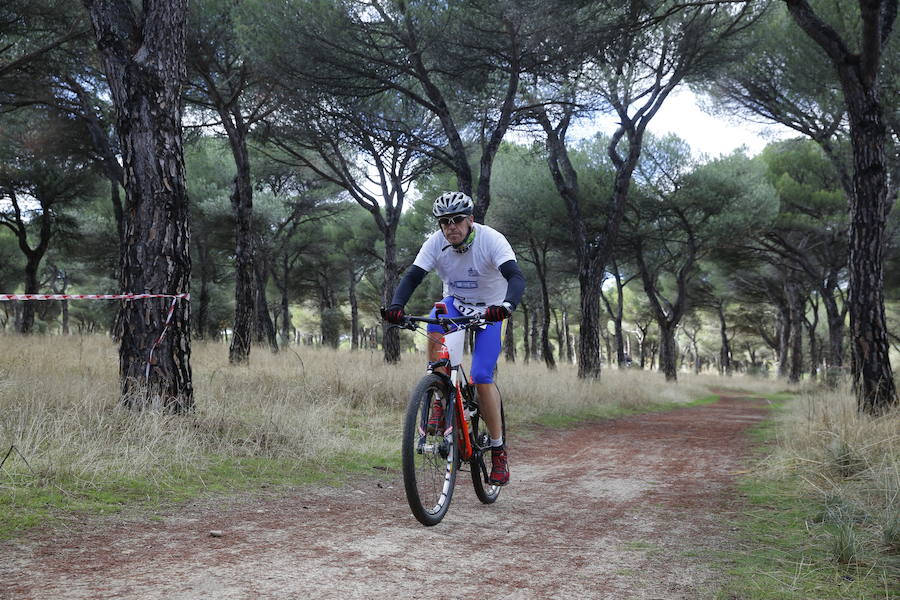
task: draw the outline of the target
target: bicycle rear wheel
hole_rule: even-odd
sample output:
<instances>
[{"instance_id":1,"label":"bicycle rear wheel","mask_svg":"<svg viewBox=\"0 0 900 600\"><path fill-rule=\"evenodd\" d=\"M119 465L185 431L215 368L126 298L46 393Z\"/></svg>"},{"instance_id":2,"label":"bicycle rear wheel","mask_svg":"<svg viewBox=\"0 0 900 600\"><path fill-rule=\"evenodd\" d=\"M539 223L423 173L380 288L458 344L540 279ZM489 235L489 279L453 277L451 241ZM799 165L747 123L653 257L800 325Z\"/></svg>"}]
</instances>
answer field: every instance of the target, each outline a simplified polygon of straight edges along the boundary
<instances>
[{"instance_id":1,"label":"bicycle rear wheel","mask_svg":"<svg viewBox=\"0 0 900 600\"><path fill-rule=\"evenodd\" d=\"M422 379L411 394L404 424L402 447L403 478L407 499L413 514L423 525L432 526L440 522L448 510L454 489L458 469L457 464L458 451L455 415L446 381L437 374L429 374ZM440 427L433 433L429 433L427 425L432 405L435 399L443 404L446 425ZM450 430L449 435L444 435L445 428Z\"/></svg>"},{"instance_id":2,"label":"bicycle rear wheel","mask_svg":"<svg viewBox=\"0 0 900 600\"><path fill-rule=\"evenodd\" d=\"M497 500L500 494L501 486L489 484L489 477L491 466L489 457L490 449L490 435L486 424L479 413L474 415L471 420L472 435L475 441L471 463L471 474L476 495L482 503L491 504ZM500 412L503 438L506 439L505 416L501 400Z\"/></svg>"}]
</instances>

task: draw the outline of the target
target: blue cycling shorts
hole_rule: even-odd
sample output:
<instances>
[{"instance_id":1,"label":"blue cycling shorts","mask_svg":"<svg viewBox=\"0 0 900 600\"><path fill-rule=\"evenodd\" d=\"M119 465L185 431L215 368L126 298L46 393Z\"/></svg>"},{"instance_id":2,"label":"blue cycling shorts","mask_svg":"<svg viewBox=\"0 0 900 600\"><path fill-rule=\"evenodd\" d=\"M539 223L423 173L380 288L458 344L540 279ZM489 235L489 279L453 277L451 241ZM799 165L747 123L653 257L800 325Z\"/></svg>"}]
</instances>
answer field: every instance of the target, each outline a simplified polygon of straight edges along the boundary
<instances>
[{"instance_id":1,"label":"blue cycling shorts","mask_svg":"<svg viewBox=\"0 0 900 600\"><path fill-rule=\"evenodd\" d=\"M501 335L501 322L493 322L487 324L482 328L475 329L470 376L472 383L492 383L494 371L502 348ZM455 297L450 296L441 300L447 307L448 312L446 316L451 317L471 316L471 314L465 315L458 310ZM427 328L428 332L445 334L441 326L428 324ZM436 316L434 307L430 313L432 319Z\"/></svg>"}]
</instances>

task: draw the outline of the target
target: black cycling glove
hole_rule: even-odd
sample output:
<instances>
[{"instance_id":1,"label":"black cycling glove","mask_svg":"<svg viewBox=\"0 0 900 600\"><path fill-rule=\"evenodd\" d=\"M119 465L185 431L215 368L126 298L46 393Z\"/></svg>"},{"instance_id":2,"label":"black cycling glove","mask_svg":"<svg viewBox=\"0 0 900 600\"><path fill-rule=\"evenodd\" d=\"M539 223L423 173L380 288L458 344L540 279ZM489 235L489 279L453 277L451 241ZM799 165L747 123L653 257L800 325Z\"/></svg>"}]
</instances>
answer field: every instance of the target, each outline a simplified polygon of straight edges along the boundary
<instances>
[{"instance_id":1,"label":"black cycling glove","mask_svg":"<svg viewBox=\"0 0 900 600\"><path fill-rule=\"evenodd\" d=\"M499 305L491 305L493 306L488 306L485 312L484 317L486 321L494 322L501 321L509 317L510 313L509 309L505 306Z\"/></svg>"},{"instance_id":2,"label":"black cycling glove","mask_svg":"<svg viewBox=\"0 0 900 600\"><path fill-rule=\"evenodd\" d=\"M395 304L393 304L386 309L382 310L382 315L385 321L395 324L400 324L404 321L405 314L403 306Z\"/></svg>"}]
</instances>

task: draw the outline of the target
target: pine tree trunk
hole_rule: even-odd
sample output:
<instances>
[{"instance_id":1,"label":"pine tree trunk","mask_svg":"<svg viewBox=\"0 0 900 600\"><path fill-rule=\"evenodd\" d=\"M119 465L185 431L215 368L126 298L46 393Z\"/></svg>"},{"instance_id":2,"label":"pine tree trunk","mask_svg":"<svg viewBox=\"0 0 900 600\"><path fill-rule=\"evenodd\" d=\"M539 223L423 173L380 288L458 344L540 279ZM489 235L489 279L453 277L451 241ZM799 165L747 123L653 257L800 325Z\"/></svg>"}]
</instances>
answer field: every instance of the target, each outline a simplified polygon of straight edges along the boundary
<instances>
[{"instance_id":1,"label":"pine tree trunk","mask_svg":"<svg viewBox=\"0 0 900 600\"><path fill-rule=\"evenodd\" d=\"M534 359L537 360L541 358L543 348L539 342L540 330L538 326L538 315L536 310L532 311L532 315L530 327L531 335L531 346Z\"/></svg>"},{"instance_id":2,"label":"pine tree trunk","mask_svg":"<svg viewBox=\"0 0 900 600\"><path fill-rule=\"evenodd\" d=\"M867 0L859 2L860 14L859 40L848 44L821 19L805 0L786 0L787 7L793 19L828 55L839 77L847 110L854 166L850 204L849 311L850 316L851 374L859 411L876 416L883 414L900 402L896 392L889 356L890 347L887 333L883 289L883 266L886 220L895 198L888 185L889 172L885 148L888 135L879 94L883 58L897 17L897 0Z\"/></svg>"},{"instance_id":3,"label":"pine tree trunk","mask_svg":"<svg viewBox=\"0 0 900 600\"><path fill-rule=\"evenodd\" d=\"M542 312L541 339L541 345L544 362L548 369L552 370L556 370L556 363L550 340L550 325L549 302L549 298L547 295L544 299L545 303Z\"/></svg>"},{"instance_id":4,"label":"pine tree trunk","mask_svg":"<svg viewBox=\"0 0 900 600\"><path fill-rule=\"evenodd\" d=\"M239 128L234 127L227 112L223 113L223 121L226 125L237 172L234 178L231 198L232 212L234 219L234 239L235 255L234 259L235 279L234 299L235 307L232 343L229 349L229 362L233 364L246 364L249 360L253 338L254 324L259 322L255 315L259 314L258 298L254 291L254 280L258 278L254 263L254 245L252 225L252 188L250 174L250 165L246 142Z\"/></svg>"},{"instance_id":5,"label":"pine tree trunk","mask_svg":"<svg viewBox=\"0 0 900 600\"><path fill-rule=\"evenodd\" d=\"M384 281L382 289L382 306L389 306L398 281L398 269L396 253L395 229L389 228L384 232L385 242ZM400 344L399 333L396 328L383 327L382 343L385 363L393 364L400 361Z\"/></svg>"},{"instance_id":6,"label":"pine tree trunk","mask_svg":"<svg viewBox=\"0 0 900 600\"><path fill-rule=\"evenodd\" d=\"M120 191L121 181L117 178L111 175L110 180L110 198L114 213L114 217L116 221L118 249L120 251L123 243L124 233L124 213L121 200Z\"/></svg>"},{"instance_id":7,"label":"pine tree trunk","mask_svg":"<svg viewBox=\"0 0 900 600\"><path fill-rule=\"evenodd\" d=\"M349 274L349 290L348 294L351 311L351 350L355 350L359 349L360 342L359 319L358 301L356 289L357 283L354 273L350 269Z\"/></svg>"},{"instance_id":8,"label":"pine tree trunk","mask_svg":"<svg viewBox=\"0 0 900 600\"><path fill-rule=\"evenodd\" d=\"M254 257L253 268L255 275L255 310L256 338L259 343L266 343L273 353L277 353L279 349L275 327L270 314L267 297L267 290L269 274L268 261L265 257Z\"/></svg>"},{"instance_id":9,"label":"pine tree trunk","mask_svg":"<svg viewBox=\"0 0 900 600\"><path fill-rule=\"evenodd\" d=\"M523 302L521 306L523 314L523 339L524 361L527 364L531 359L531 350L529 330L530 316L530 312L527 304Z\"/></svg>"},{"instance_id":10,"label":"pine tree trunk","mask_svg":"<svg viewBox=\"0 0 900 600\"><path fill-rule=\"evenodd\" d=\"M281 295L280 307L281 311L281 344L282 348L290 347L291 341L292 319L290 309L289 298L285 290Z\"/></svg>"},{"instance_id":11,"label":"pine tree trunk","mask_svg":"<svg viewBox=\"0 0 900 600\"><path fill-rule=\"evenodd\" d=\"M666 381L671 382L677 381L677 357L678 351L675 339L675 331L678 326L665 322L659 322L660 337L659 358L660 370L664 373Z\"/></svg>"},{"instance_id":12,"label":"pine tree trunk","mask_svg":"<svg viewBox=\"0 0 900 600\"><path fill-rule=\"evenodd\" d=\"M783 378L787 378L789 374L789 353L791 334L792 322L790 318L790 312L788 307L785 305L779 307L778 352L778 377Z\"/></svg>"},{"instance_id":13,"label":"pine tree trunk","mask_svg":"<svg viewBox=\"0 0 900 600\"><path fill-rule=\"evenodd\" d=\"M625 367L625 346L622 319L619 315L614 321L614 336L615 340L617 364L620 369Z\"/></svg>"},{"instance_id":14,"label":"pine tree trunk","mask_svg":"<svg viewBox=\"0 0 900 600\"><path fill-rule=\"evenodd\" d=\"M810 366L809 373L812 381L816 381L818 377L819 355L820 351L818 338L816 332L816 323L808 323L808 333L810 353Z\"/></svg>"},{"instance_id":15,"label":"pine tree trunk","mask_svg":"<svg viewBox=\"0 0 900 600\"><path fill-rule=\"evenodd\" d=\"M607 332L602 332L601 337L605 351L606 361L608 367L612 367L614 363L614 359L615 353L613 352L611 339Z\"/></svg>"},{"instance_id":16,"label":"pine tree trunk","mask_svg":"<svg viewBox=\"0 0 900 600\"><path fill-rule=\"evenodd\" d=\"M579 277L581 320L579 335L580 342L578 352L578 378L600 378L602 369L602 361L600 349L600 293L602 278L602 268L598 268L593 261L585 260L579 267Z\"/></svg>"},{"instance_id":17,"label":"pine tree trunk","mask_svg":"<svg viewBox=\"0 0 900 600\"><path fill-rule=\"evenodd\" d=\"M68 300L61 300L61 325L62 335L67 336L70 334L70 326L69 309Z\"/></svg>"},{"instance_id":18,"label":"pine tree trunk","mask_svg":"<svg viewBox=\"0 0 900 600\"><path fill-rule=\"evenodd\" d=\"M720 327L721 347L720 352L721 368L726 376L731 376L733 371L732 360L732 352L730 346L730 342L727 333L727 325L723 307L720 304L717 308L720 323Z\"/></svg>"},{"instance_id":19,"label":"pine tree trunk","mask_svg":"<svg viewBox=\"0 0 900 600\"><path fill-rule=\"evenodd\" d=\"M792 298L790 301L790 320L791 324L789 341L790 351L790 361L788 379L788 383L799 383L802 377L803 357L803 350L802 339L803 335L802 318L802 303L799 297L799 291L794 289L791 294Z\"/></svg>"},{"instance_id":20,"label":"pine tree trunk","mask_svg":"<svg viewBox=\"0 0 900 600\"><path fill-rule=\"evenodd\" d=\"M195 246L201 261L200 270L200 288L195 326L195 335L200 340L205 339L208 327L210 295L209 286L209 277L207 265L207 258L204 246L198 242Z\"/></svg>"},{"instance_id":21,"label":"pine tree trunk","mask_svg":"<svg viewBox=\"0 0 900 600\"><path fill-rule=\"evenodd\" d=\"M614 259L612 263L616 285L616 299L615 310L610 312L614 323L614 330L616 350L616 362L619 369L626 368L625 349L625 342L623 330L624 298L623 286L617 263Z\"/></svg>"},{"instance_id":22,"label":"pine tree trunk","mask_svg":"<svg viewBox=\"0 0 900 600\"><path fill-rule=\"evenodd\" d=\"M506 321L504 339L505 359L509 362L515 362L516 358L515 330L514 325L514 313Z\"/></svg>"},{"instance_id":23,"label":"pine tree trunk","mask_svg":"<svg viewBox=\"0 0 900 600\"><path fill-rule=\"evenodd\" d=\"M41 257L30 252L26 259L24 287L25 294L38 294L40 290L39 285L37 272L40 264ZM31 334L33 331L37 301L28 300L23 302L19 333L26 334Z\"/></svg>"},{"instance_id":24,"label":"pine tree trunk","mask_svg":"<svg viewBox=\"0 0 900 600\"><path fill-rule=\"evenodd\" d=\"M851 202L849 311L852 349L852 379L859 411L875 416L883 414L899 403L890 362L883 289L884 284L883 267L886 219L892 203L888 196L885 144L886 133L877 88L851 92L845 87L845 96L848 102L851 128L851 139L854 151L854 195Z\"/></svg>"},{"instance_id":25,"label":"pine tree trunk","mask_svg":"<svg viewBox=\"0 0 900 600\"><path fill-rule=\"evenodd\" d=\"M538 246L534 243L530 243L530 248L532 259L538 278L541 297L540 350L544 361L549 370L556 370L556 365L550 341L550 323L551 317L549 296L545 266L547 266ZM534 349L538 347L533 344Z\"/></svg>"},{"instance_id":26,"label":"pine tree trunk","mask_svg":"<svg viewBox=\"0 0 900 600\"><path fill-rule=\"evenodd\" d=\"M695 339L692 343L693 356L694 364L694 374L697 375L700 373L701 367L701 361L699 353L699 348Z\"/></svg>"},{"instance_id":27,"label":"pine tree trunk","mask_svg":"<svg viewBox=\"0 0 900 600\"><path fill-rule=\"evenodd\" d=\"M845 311L840 310L834 297L829 294L823 294L822 297L825 308L828 325L828 353L827 357L828 363L826 373L826 381L829 387L836 387L842 375L844 355L844 333Z\"/></svg>"},{"instance_id":28,"label":"pine tree trunk","mask_svg":"<svg viewBox=\"0 0 900 600\"><path fill-rule=\"evenodd\" d=\"M126 187L125 231L122 252L120 283L123 292L176 294L188 292L190 283L189 218L185 187L181 115L181 87L185 77L184 34L187 0L161 0L145 3L144 13L137 18L129 0L86 0L117 115L117 128L124 167ZM190 362L190 304L185 301L176 301L170 326L160 343L171 299L152 299L124 303L121 319L120 370L123 404L134 409L149 405L183 413L193 408L193 392ZM152 363L148 365L151 347L154 351Z\"/></svg>"}]
</instances>

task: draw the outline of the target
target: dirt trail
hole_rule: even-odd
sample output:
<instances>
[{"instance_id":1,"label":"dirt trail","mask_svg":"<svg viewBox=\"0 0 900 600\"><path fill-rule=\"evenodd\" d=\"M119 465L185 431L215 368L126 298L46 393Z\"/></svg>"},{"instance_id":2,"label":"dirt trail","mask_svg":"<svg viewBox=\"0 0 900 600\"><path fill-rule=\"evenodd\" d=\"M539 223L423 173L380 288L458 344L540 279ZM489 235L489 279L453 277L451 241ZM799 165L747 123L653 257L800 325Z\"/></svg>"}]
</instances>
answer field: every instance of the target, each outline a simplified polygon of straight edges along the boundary
<instances>
[{"instance_id":1,"label":"dirt trail","mask_svg":"<svg viewBox=\"0 0 900 600\"><path fill-rule=\"evenodd\" d=\"M730 548L729 517L740 501L732 486L747 450L746 429L765 417L764 402L728 398L712 405L637 416L564 430L546 430L526 441L513 439L510 450L512 481L494 506L482 506L474 495L467 473L461 473L449 515L435 528L422 528L408 511L399 474L393 479L363 478L338 489L307 488L283 497L216 506L196 505L158 520L106 520L0 545L0 599L152 599L361 598L462 597L525 598L694 599L714 597L721 575L708 567L705 555ZM223 530L223 537L210 537L210 530Z\"/></svg>"}]
</instances>

